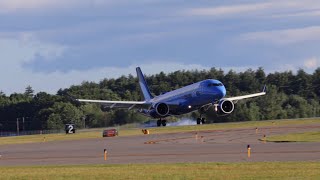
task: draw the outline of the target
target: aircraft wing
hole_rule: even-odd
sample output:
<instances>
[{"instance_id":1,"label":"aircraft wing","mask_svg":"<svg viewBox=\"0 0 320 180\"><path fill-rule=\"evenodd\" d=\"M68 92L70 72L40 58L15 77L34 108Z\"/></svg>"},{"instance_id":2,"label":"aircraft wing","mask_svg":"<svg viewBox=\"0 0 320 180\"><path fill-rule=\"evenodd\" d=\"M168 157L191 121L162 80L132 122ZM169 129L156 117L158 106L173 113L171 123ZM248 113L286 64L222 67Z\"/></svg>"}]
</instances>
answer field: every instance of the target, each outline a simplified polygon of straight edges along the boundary
<instances>
[{"instance_id":1,"label":"aircraft wing","mask_svg":"<svg viewBox=\"0 0 320 180\"><path fill-rule=\"evenodd\" d=\"M227 98L222 98L225 100L233 101L237 101L239 100L251 98L265 95L266 93L266 87L265 85L262 91L263 92L251 94L247 95L239 96Z\"/></svg>"},{"instance_id":2,"label":"aircraft wing","mask_svg":"<svg viewBox=\"0 0 320 180\"><path fill-rule=\"evenodd\" d=\"M130 110L134 108L148 108L152 105L151 104L146 102L147 101L113 101L101 100L97 100L79 99L75 99L80 102L98 103L102 105L106 108L108 108L113 109L111 108L120 109L128 109Z\"/></svg>"}]
</instances>

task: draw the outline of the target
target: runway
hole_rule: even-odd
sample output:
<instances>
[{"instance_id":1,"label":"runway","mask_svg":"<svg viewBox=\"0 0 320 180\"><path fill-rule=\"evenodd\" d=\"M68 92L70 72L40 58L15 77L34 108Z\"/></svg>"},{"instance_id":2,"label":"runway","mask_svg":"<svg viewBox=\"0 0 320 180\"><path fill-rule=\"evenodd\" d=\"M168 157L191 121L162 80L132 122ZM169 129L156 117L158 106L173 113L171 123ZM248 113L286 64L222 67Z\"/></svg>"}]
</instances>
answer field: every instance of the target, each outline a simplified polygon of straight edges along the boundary
<instances>
[{"instance_id":1,"label":"runway","mask_svg":"<svg viewBox=\"0 0 320 180\"><path fill-rule=\"evenodd\" d=\"M17 166L40 165L57 165L80 164L120 164L143 163L168 163L191 162L231 162L284 161L320 161L320 143L279 143L265 142L257 140L265 136L298 132L315 131L319 131L320 124L308 125L277 127L276 126L260 128L257 134L255 129L233 129L178 133L141 135L137 136L106 138L66 141L0 146L0 166ZM251 157L247 158L247 146L249 143L251 147ZM108 157L106 162L103 158L103 150L107 148Z\"/></svg>"}]
</instances>

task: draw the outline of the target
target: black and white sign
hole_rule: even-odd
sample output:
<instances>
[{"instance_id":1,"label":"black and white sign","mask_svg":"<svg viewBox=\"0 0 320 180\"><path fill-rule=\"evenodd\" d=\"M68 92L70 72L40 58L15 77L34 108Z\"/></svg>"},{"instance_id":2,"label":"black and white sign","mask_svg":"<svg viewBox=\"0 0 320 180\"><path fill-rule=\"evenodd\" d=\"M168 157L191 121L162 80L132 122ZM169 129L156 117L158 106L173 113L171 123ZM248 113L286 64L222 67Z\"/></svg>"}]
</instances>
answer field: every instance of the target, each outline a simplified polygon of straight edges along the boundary
<instances>
[{"instance_id":1,"label":"black and white sign","mask_svg":"<svg viewBox=\"0 0 320 180\"><path fill-rule=\"evenodd\" d=\"M75 133L75 128L74 124L66 124L65 127L66 134L71 134Z\"/></svg>"}]
</instances>

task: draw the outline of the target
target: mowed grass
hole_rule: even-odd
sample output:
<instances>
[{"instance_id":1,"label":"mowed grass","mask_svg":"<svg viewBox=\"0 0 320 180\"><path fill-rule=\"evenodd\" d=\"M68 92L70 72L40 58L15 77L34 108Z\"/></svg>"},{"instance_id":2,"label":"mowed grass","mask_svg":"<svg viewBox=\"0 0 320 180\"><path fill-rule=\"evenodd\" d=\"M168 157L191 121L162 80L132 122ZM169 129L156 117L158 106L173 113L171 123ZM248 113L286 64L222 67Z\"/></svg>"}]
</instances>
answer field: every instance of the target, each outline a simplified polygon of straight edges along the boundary
<instances>
[{"instance_id":1,"label":"mowed grass","mask_svg":"<svg viewBox=\"0 0 320 180\"><path fill-rule=\"evenodd\" d=\"M170 127L148 128L151 134L171 133L186 132L194 131L215 130L231 129L246 128L251 128L271 126L280 126L297 125L320 124L320 119L300 119L298 120L283 120L261 121L252 121L232 123L220 123L204 125L179 126ZM102 138L102 129L98 129L88 132L83 132L79 131L75 134L60 134L38 135L34 135L11 137L0 137L0 145L12 144L33 143L46 142L53 141L70 140L74 140L94 138ZM119 136L123 136L142 135L141 128L128 128L118 127L119 131Z\"/></svg>"},{"instance_id":2,"label":"mowed grass","mask_svg":"<svg viewBox=\"0 0 320 180\"><path fill-rule=\"evenodd\" d=\"M0 145L11 144L18 144L29 143L46 142L50 141L69 140L74 140L86 138L97 138L99 133L100 136L102 134L98 132L89 132L87 133L78 133L70 135L62 134L55 134L35 135L18 136L10 137L1 137L0 140Z\"/></svg>"},{"instance_id":3,"label":"mowed grass","mask_svg":"<svg viewBox=\"0 0 320 180\"><path fill-rule=\"evenodd\" d=\"M0 179L60 179L75 179L79 180L84 179L114 179L118 180L135 179L141 179L145 180L154 179L160 180L165 179L181 179L185 180L192 179L283 179L320 179L320 162L263 162L253 163L198 163L176 164L140 164L118 165L87 165L67 166L17 167L0 167Z\"/></svg>"},{"instance_id":4,"label":"mowed grass","mask_svg":"<svg viewBox=\"0 0 320 180\"><path fill-rule=\"evenodd\" d=\"M267 138L266 140L270 142L320 142L320 131L316 132L311 132L299 133L295 133L283 135L272 136Z\"/></svg>"},{"instance_id":5,"label":"mowed grass","mask_svg":"<svg viewBox=\"0 0 320 180\"><path fill-rule=\"evenodd\" d=\"M79 140L82 139L98 138L102 138L102 130L99 131L83 132L78 132L74 134L55 134L35 135L18 136L10 137L0 137L0 145L16 144L33 143L56 141ZM127 136L141 134L141 130L140 129L140 134L137 129L128 129L121 132L125 136Z\"/></svg>"},{"instance_id":6,"label":"mowed grass","mask_svg":"<svg viewBox=\"0 0 320 180\"><path fill-rule=\"evenodd\" d=\"M317 119L293 119L279 120L257 121L247 121L243 122L227 123L217 123L204 125L184 126L177 126L161 128L153 128L149 129L151 134L152 133L173 133L182 132L195 131L216 130L232 129L249 128L271 127L283 126L298 125L306 125L319 124L320 126L320 118L315 118Z\"/></svg>"}]
</instances>

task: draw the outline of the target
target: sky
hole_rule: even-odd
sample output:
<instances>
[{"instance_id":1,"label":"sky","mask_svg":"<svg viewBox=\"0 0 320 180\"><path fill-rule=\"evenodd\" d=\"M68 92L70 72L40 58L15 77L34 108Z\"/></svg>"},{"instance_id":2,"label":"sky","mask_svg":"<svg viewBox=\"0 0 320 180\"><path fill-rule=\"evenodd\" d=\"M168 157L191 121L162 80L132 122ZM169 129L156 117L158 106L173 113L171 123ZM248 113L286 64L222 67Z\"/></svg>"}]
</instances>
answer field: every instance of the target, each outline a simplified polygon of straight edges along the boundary
<instances>
[{"instance_id":1,"label":"sky","mask_svg":"<svg viewBox=\"0 0 320 180\"><path fill-rule=\"evenodd\" d=\"M145 74L149 75L161 72L169 73L178 70L187 70L221 68L227 72L232 69L238 72L249 68L256 69L261 66L266 72L285 71L302 69L311 74L320 64L320 0L268 0L264 1L240 0L219 1L205 0L193 1L173 0L28 0L0 0L0 90L7 94L24 92L28 84L37 92L43 91L53 94L59 89L81 84L84 80L98 82L105 78L116 78L122 75L135 75L135 67L140 66Z\"/></svg>"}]
</instances>

